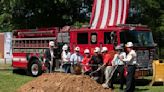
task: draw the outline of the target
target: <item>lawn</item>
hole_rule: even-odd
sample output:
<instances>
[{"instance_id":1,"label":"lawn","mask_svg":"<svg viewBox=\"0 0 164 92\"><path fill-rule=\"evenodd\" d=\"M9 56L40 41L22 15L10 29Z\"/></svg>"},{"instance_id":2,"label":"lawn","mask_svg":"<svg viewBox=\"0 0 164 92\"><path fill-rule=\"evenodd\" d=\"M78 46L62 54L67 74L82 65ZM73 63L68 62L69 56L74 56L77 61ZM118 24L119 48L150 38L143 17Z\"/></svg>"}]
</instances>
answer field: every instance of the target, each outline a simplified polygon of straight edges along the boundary
<instances>
[{"instance_id":1,"label":"lawn","mask_svg":"<svg viewBox=\"0 0 164 92\"><path fill-rule=\"evenodd\" d=\"M22 85L36 78L24 75L17 74L13 74L11 69L8 70L7 68L6 70L0 69L0 92L15 92L17 88L18 88ZM164 86L160 85L156 86L149 86L149 84L151 81L151 76L147 77L144 77L144 79L138 79L136 83L137 83L136 90L136 92L164 92ZM119 92L119 85L117 84L113 85L115 86L115 92ZM1 64L0 67L2 68Z\"/></svg>"},{"instance_id":2,"label":"lawn","mask_svg":"<svg viewBox=\"0 0 164 92\"><path fill-rule=\"evenodd\" d=\"M5 71L0 70L0 92L15 92L17 88L18 88L22 85L35 78L32 77L26 76L25 75L13 74L11 70L3 70Z\"/></svg>"}]
</instances>

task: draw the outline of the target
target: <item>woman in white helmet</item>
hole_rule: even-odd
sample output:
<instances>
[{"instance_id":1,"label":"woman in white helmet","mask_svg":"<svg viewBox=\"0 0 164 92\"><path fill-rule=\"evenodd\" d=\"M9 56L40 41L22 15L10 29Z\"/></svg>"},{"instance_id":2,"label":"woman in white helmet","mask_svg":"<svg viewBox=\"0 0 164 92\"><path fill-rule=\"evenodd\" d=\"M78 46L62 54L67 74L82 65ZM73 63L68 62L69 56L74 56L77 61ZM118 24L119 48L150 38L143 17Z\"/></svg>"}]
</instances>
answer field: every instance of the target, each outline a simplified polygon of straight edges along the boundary
<instances>
[{"instance_id":1,"label":"woman in white helmet","mask_svg":"<svg viewBox=\"0 0 164 92\"><path fill-rule=\"evenodd\" d=\"M115 70L113 76L111 80L112 81L117 77L117 76L119 72L119 77L120 81L119 79L120 83L120 90L123 90L123 86L125 81L124 74L124 65L125 65L123 61L120 59L119 58L120 56L123 60L126 56L126 53L124 51L122 46L121 45L117 45L115 48L116 54L115 54L113 59L112 62L112 66L115 66ZM113 81L112 83L111 81L111 85L113 85Z\"/></svg>"},{"instance_id":2,"label":"woman in white helmet","mask_svg":"<svg viewBox=\"0 0 164 92\"><path fill-rule=\"evenodd\" d=\"M85 56L82 61L82 65L83 63L82 67L84 74L89 75L90 71L91 73L91 68L89 64L89 62L91 59L91 57L89 49L85 49L84 52Z\"/></svg>"},{"instance_id":3,"label":"woman in white helmet","mask_svg":"<svg viewBox=\"0 0 164 92\"><path fill-rule=\"evenodd\" d=\"M65 73L70 73L70 66L71 68L70 57L71 55L68 49L68 45L64 44L66 45L63 45L62 50L63 50L61 54L62 63L62 67L63 67Z\"/></svg>"}]
</instances>

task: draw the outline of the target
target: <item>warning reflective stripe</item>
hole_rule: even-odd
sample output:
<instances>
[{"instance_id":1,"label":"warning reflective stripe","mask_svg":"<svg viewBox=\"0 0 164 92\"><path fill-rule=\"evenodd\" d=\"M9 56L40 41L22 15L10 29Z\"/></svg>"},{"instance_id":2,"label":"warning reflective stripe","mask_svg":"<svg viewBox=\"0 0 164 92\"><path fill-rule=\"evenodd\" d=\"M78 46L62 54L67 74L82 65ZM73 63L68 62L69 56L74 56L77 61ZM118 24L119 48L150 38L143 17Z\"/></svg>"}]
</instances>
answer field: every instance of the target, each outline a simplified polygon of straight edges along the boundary
<instances>
[{"instance_id":1,"label":"warning reflective stripe","mask_svg":"<svg viewBox=\"0 0 164 92\"><path fill-rule=\"evenodd\" d=\"M19 58L14 58L11 60L15 61L19 61L21 59Z\"/></svg>"},{"instance_id":2,"label":"warning reflective stripe","mask_svg":"<svg viewBox=\"0 0 164 92\"><path fill-rule=\"evenodd\" d=\"M21 61L26 61L26 58L21 58Z\"/></svg>"},{"instance_id":3,"label":"warning reflective stripe","mask_svg":"<svg viewBox=\"0 0 164 92\"><path fill-rule=\"evenodd\" d=\"M109 26L114 26L118 24L125 24L125 23L127 16L128 12L129 0L94 0L94 3L92 9L92 14L90 22L91 28L92 29L103 29L108 27Z\"/></svg>"},{"instance_id":4,"label":"warning reflective stripe","mask_svg":"<svg viewBox=\"0 0 164 92\"><path fill-rule=\"evenodd\" d=\"M26 58L21 58L23 57L19 58L15 58L15 57L11 60L16 61L27 62Z\"/></svg>"}]
</instances>

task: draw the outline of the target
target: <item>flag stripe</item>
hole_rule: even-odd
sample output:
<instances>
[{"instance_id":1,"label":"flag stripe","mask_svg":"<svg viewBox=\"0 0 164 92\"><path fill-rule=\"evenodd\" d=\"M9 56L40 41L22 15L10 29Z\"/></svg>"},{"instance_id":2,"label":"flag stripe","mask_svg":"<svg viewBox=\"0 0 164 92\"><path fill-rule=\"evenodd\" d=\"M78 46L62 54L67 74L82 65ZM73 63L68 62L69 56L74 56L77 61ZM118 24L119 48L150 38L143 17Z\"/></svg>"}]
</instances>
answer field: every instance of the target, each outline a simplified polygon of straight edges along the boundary
<instances>
[{"instance_id":1,"label":"flag stripe","mask_svg":"<svg viewBox=\"0 0 164 92\"><path fill-rule=\"evenodd\" d=\"M105 2L105 0L101 0L101 6L100 13L98 21L96 28L100 28L101 25L104 12Z\"/></svg>"},{"instance_id":2,"label":"flag stripe","mask_svg":"<svg viewBox=\"0 0 164 92\"><path fill-rule=\"evenodd\" d=\"M95 16L95 10L97 2L97 0L94 0L94 2L92 8L92 15L90 21L90 23L91 25Z\"/></svg>"},{"instance_id":3,"label":"flag stripe","mask_svg":"<svg viewBox=\"0 0 164 92\"><path fill-rule=\"evenodd\" d=\"M119 11L119 2L118 1L120 0L115 0L116 5L115 8L116 6L115 14L114 23L113 24L116 25L117 23ZM112 25L112 26L113 26L114 25Z\"/></svg>"},{"instance_id":4,"label":"flag stripe","mask_svg":"<svg viewBox=\"0 0 164 92\"><path fill-rule=\"evenodd\" d=\"M110 20L111 20L111 16L112 6L112 0L109 0L109 4L108 7L109 5L108 17L106 24L107 25L103 28L107 28Z\"/></svg>"},{"instance_id":5,"label":"flag stripe","mask_svg":"<svg viewBox=\"0 0 164 92\"><path fill-rule=\"evenodd\" d=\"M94 0L94 3L92 9L92 15L90 21L91 29L101 29L108 28L108 26L114 26L118 24L125 24L127 16L128 16L129 2L129 0Z\"/></svg>"},{"instance_id":6,"label":"flag stripe","mask_svg":"<svg viewBox=\"0 0 164 92\"><path fill-rule=\"evenodd\" d=\"M99 18L101 7L100 9L101 5L101 0L97 0L96 2L97 2L96 6L94 19L92 25L92 27L90 28L95 29L98 21L98 16Z\"/></svg>"},{"instance_id":7,"label":"flag stripe","mask_svg":"<svg viewBox=\"0 0 164 92\"><path fill-rule=\"evenodd\" d=\"M116 6L116 1L114 0L112 0L112 8L111 15L111 19L109 23L109 26L113 26L115 16Z\"/></svg>"},{"instance_id":8,"label":"flag stripe","mask_svg":"<svg viewBox=\"0 0 164 92\"><path fill-rule=\"evenodd\" d=\"M125 0L122 0L122 11L121 15L120 24L124 24L122 23L123 19L124 11L124 7L125 5L124 4Z\"/></svg>"},{"instance_id":9,"label":"flag stripe","mask_svg":"<svg viewBox=\"0 0 164 92\"><path fill-rule=\"evenodd\" d=\"M104 14L102 21L100 28L100 29L104 28L107 22L109 12L108 14L109 11L110 13L109 9L109 5L108 4L110 3L109 0L105 0L105 5L104 12L103 16Z\"/></svg>"},{"instance_id":10,"label":"flag stripe","mask_svg":"<svg viewBox=\"0 0 164 92\"><path fill-rule=\"evenodd\" d=\"M117 24L120 24L121 17L122 11L122 4L123 6L122 1L124 0L117 0L119 1L119 5L118 8L119 6L118 11L118 15Z\"/></svg>"},{"instance_id":11,"label":"flag stripe","mask_svg":"<svg viewBox=\"0 0 164 92\"><path fill-rule=\"evenodd\" d=\"M127 4L126 6L127 0L125 0L124 3L124 8L123 17L122 24L126 23L125 22L126 14Z\"/></svg>"}]
</instances>

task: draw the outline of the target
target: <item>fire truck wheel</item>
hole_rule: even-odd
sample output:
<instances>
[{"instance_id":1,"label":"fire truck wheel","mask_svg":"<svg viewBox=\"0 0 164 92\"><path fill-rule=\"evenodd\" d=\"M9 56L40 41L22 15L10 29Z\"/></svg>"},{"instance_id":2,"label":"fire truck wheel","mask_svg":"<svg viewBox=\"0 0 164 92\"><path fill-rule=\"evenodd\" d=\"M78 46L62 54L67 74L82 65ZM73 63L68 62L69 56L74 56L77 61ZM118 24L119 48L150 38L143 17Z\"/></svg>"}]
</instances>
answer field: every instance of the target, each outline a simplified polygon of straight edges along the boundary
<instances>
[{"instance_id":1,"label":"fire truck wheel","mask_svg":"<svg viewBox=\"0 0 164 92\"><path fill-rule=\"evenodd\" d=\"M32 61L29 66L28 69L31 76L37 77L37 76L42 74L42 70L41 63L37 60L36 59Z\"/></svg>"}]
</instances>

